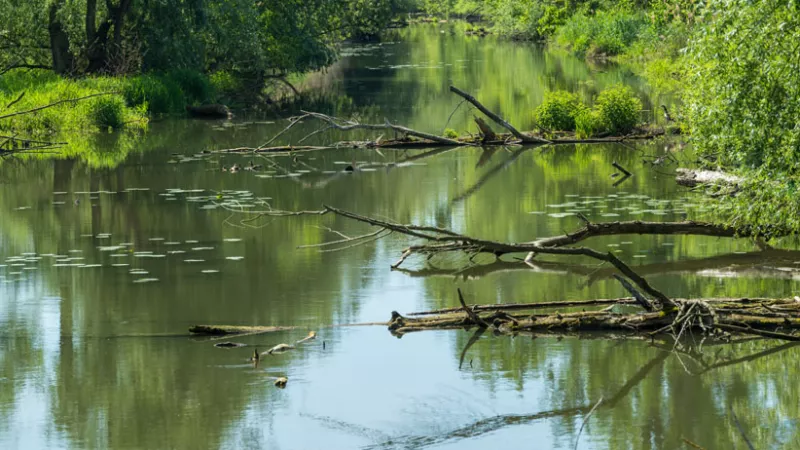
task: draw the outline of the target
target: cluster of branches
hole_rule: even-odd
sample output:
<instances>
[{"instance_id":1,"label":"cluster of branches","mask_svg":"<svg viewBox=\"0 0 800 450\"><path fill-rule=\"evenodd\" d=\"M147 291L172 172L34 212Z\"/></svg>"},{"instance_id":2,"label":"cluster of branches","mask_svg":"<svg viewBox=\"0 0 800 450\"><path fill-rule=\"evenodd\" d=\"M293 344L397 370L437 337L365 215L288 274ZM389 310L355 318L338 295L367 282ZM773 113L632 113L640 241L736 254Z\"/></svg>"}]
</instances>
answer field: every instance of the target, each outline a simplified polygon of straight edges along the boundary
<instances>
[{"instance_id":1,"label":"cluster of branches","mask_svg":"<svg viewBox=\"0 0 800 450\"><path fill-rule=\"evenodd\" d=\"M582 256L608 263L618 272L613 275L632 296L624 301L614 300L612 304L633 302L645 311L641 314L618 314L608 310L549 315L511 315L504 311L525 310L557 305L529 304L468 307L459 293L461 308L434 311L436 318L412 319L393 313L390 328L393 332L402 333L424 329L475 326L483 328L493 325L497 330L509 332L562 329L648 330L653 333L670 332L679 337L689 330L698 330L705 334L720 335L731 332L746 333L787 340L800 340L795 335L776 332L778 328L800 328L800 303L794 299L783 300L761 299L672 299L652 285L611 252L603 253L587 247L573 246L591 237L630 234L669 234L756 238L752 231L710 223L689 221L679 222L643 222L639 221L595 223L578 214L585 226L572 233L521 243L508 243L476 238L438 227L397 223L365 216L325 205L323 210L290 212L274 210L251 212L254 216L245 220L252 221L264 216L335 215L377 227L375 232L353 237L339 233L342 239L306 247L333 247L337 250L354 247L396 233L424 241L406 248L399 260L390 266L396 270L412 255L433 256L450 252L459 252L471 255L490 254L497 258L509 254L528 254L522 262L530 263L539 255Z\"/></svg>"}]
</instances>

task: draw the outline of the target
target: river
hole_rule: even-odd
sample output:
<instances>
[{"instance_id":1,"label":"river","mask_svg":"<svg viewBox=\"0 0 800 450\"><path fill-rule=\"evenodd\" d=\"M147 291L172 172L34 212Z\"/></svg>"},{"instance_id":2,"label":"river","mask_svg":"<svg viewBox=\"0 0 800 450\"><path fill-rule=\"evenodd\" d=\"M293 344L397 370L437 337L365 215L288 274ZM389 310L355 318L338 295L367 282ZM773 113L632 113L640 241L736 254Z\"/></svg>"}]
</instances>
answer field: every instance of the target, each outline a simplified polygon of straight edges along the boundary
<instances>
[{"instance_id":1,"label":"river","mask_svg":"<svg viewBox=\"0 0 800 450\"><path fill-rule=\"evenodd\" d=\"M636 144L452 150L335 150L266 159L206 152L213 149L261 145L286 126L285 119L247 114L228 122L173 120L152 122L148 132L87 137L77 157L5 160L0 171L0 448L446 449L573 449L638 449L682 449L686 438L706 448L745 448L731 410L757 448L800 448L797 426L800 392L791 371L800 360L800 348L762 340L703 347L701 357L671 352L644 339L596 339L592 336L512 337L484 333L463 353L472 331L421 332L394 338L384 326L337 326L388 320L392 311L407 312L457 305L456 288L462 288L469 302L495 303L619 297L626 295L607 269L583 260L548 259L531 267L479 257L475 268L461 255L408 260L405 271L389 269L410 242L399 235L336 252L329 247L298 248L371 232L369 227L331 216L254 217L230 209L316 210L324 204L401 222L434 225L488 239L524 241L578 229L577 211L594 220L677 220L704 217L703 207L673 181L671 160L657 168L647 163L675 145L659 141ZM379 44L347 45L338 64L305 80L306 108L372 122L388 121L439 134L445 127L474 132L472 111L447 89L453 83L525 130L532 128L532 110L547 89L569 89L589 100L606 86L623 82L635 88L649 112L662 101L627 69L588 63L524 43L466 36L449 25L420 25L396 32ZM779 252L753 256L754 246L746 241L674 236L621 236L587 241L592 248L613 251L670 296L792 296L798 289L798 258ZM294 331L237 338L248 347L224 350L186 334L191 324L297 325ZM318 337L284 354L265 356L257 368L247 361L253 351L299 340L314 330ZM276 143L295 142L320 126L308 121ZM220 168L253 160L265 170L227 173ZM319 143L362 136L325 132L309 141ZM614 160L635 174L618 184ZM354 162L365 169L346 174L343 167ZM273 386L274 378L289 379L285 390ZM583 424L586 414L602 397L603 402Z\"/></svg>"}]
</instances>

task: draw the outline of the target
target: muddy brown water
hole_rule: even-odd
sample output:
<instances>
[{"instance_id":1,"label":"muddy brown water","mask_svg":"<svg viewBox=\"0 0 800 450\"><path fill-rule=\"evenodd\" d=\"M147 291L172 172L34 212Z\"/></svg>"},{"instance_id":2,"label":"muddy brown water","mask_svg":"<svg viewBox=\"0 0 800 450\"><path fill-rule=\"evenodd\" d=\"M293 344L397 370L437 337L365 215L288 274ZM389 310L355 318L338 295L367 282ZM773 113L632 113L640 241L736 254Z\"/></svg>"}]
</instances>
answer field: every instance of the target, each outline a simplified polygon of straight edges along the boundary
<instances>
[{"instance_id":1,"label":"muddy brown water","mask_svg":"<svg viewBox=\"0 0 800 450\"><path fill-rule=\"evenodd\" d=\"M92 137L76 158L3 161L0 175L0 448L278 448L283 449L574 448L585 413L602 397L607 401L590 416L577 444L580 449L682 449L684 437L706 448L745 448L730 412L732 408L756 448L797 448L798 389L794 377L800 350L792 345L756 340L731 346L706 346L702 363L639 340L481 335L461 358L472 332L424 332L395 338L383 327L329 327L338 324L388 320L391 311L407 312L457 305L456 288L461 287L469 301L488 303L624 296L608 270L582 260L559 260L529 268L479 258L480 267L464 269L469 261L457 255L407 262L408 272L388 270L408 241L395 236L336 253L296 247L333 240L371 232L369 227L334 217L264 218L248 222L229 208L317 209L324 203L365 214L448 228L486 238L521 242L578 228L577 210L593 220L669 220L703 217L702 207L673 183L668 166L653 169L641 161L663 154L669 143L532 148L387 151L337 150L255 161L265 169L228 174L220 167L249 164L251 157L202 153L217 148L262 144L286 125L272 116L242 116L230 122L165 121L151 124L148 134ZM589 99L607 85L623 82L635 87L648 109L662 101L628 71L617 67L601 67L525 44L463 36L456 28L422 25L397 32L381 44L349 46L338 65L306 81L308 108L374 122L392 121L431 132L472 130L472 111L463 106L446 122L460 100L446 91L454 83L525 129L532 126L531 107L540 101L545 89L570 89ZM616 252L671 296L786 296L795 294L800 260L793 252L755 255L749 242L709 238L623 236L591 240L587 245ZM190 324L298 325L295 331L235 339L249 346L225 350L185 334ZM246 362L256 346L261 351L305 337L313 329L319 337L283 354L266 356L256 369ZM635 173L617 187L613 160ZM281 143L295 140L319 126L309 121ZM285 390L272 386L276 377L289 377ZM369 170L343 173L352 162ZM328 133L314 142L346 138Z\"/></svg>"}]
</instances>

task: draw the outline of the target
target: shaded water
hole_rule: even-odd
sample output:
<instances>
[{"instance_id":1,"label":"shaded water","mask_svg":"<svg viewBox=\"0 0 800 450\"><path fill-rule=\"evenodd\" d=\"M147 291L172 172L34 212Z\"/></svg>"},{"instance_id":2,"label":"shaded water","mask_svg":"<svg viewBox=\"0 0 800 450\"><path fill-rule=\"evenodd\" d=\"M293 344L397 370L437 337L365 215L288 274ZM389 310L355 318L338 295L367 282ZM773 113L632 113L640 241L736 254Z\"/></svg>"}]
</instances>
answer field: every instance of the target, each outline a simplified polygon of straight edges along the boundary
<instances>
[{"instance_id":1,"label":"shaded water","mask_svg":"<svg viewBox=\"0 0 800 450\"><path fill-rule=\"evenodd\" d=\"M255 161L268 166L261 172L223 173L220 165L247 164L249 157L200 153L208 149L262 144L286 125L282 120L245 118L230 123L173 121L152 124L149 134L92 137L93 150L76 159L5 161L0 171L0 448L498 448L573 448L585 413L602 397L607 403L591 414L577 448L680 448L685 437L707 448L744 447L730 414L731 407L758 448L797 448L798 391L791 372L800 358L798 348L763 341L704 348L707 367L641 340L480 335L462 356L473 333L462 331L416 333L397 340L383 327L330 327L341 324L387 320L392 310L404 312L456 305L455 288L461 286L470 301L486 303L625 296L606 269L581 260L542 262L535 268L483 260L475 268L459 256L410 261L405 272L388 270L408 242L397 236L336 253L295 248L341 238L330 229L354 236L372 230L335 217L264 218L249 222L213 203L310 211L325 203L366 214L446 227L485 238L518 242L577 228L576 210L595 220L700 218L704 212L675 185L667 168L651 169L641 159L663 153L666 143L526 149L376 152L340 150ZM407 29L382 45L350 47L342 61L326 73L307 80L315 109L380 122L385 118L431 132L441 131L458 100L446 91L451 83L471 92L522 128L530 128L530 111L548 87L574 89L589 97L610 83L629 82L651 105L648 89L619 67L592 67L566 56L544 53L528 45L463 37L447 28L423 26ZM710 238L625 236L592 240L591 247L616 251L670 296L785 296L797 291L797 254L777 252L754 256L751 243ZM196 323L298 325L297 331L239 338L251 346L227 351L184 333ZM246 362L252 351L303 338L312 329L319 338L254 367ZM634 170L635 176L614 187L612 160ZM473 112L460 108L447 126L467 131ZM343 173L353 159L376 170ZM290 378L286 390L276 389L271 381L280 375ZM296 139L318 127L309 122L288 139ZM318 141L346 138L329 134Z\"/></svg>"}]
</instances>

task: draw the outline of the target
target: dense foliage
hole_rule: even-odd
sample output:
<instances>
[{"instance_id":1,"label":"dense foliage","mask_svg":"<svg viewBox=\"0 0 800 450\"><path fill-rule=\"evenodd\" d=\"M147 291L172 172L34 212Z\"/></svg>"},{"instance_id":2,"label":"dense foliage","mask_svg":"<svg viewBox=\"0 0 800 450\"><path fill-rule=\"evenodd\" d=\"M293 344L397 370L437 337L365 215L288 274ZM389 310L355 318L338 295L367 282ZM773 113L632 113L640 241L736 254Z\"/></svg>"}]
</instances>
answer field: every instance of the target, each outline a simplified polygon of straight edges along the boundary
<instances>
[{"instance_id":1,"label":"dense foliage","mask_svg":"<svg viewBox=\"0 0 800 450\"><path fill-rule=\"evenodd\" d=\"M738 170L745 174L749 181L737 196L721 196L718 208L729 221L738 224L754 224L768 234L776 225L800 231L800 201L797 196L800 180L800 40L800 3L770 0L755 3L742 0L715 0L711 5L713 12L706 23L694 36L687 57L688 75L686 94L687 111L694 144L708 165Z\"/></svg>"},{"instance_id":2,"label":"dense foliage","mask_svg":"<svg viewBox=\"0 0 800 450\"><path fill-rule=\"evenodd\" d=\"M601 91L596 97L592 108L587 107L576 94L565 91L553 91L545 93L543 102L534 112L534 117L538 126L547 131L575 131L579 137L590 137L600 132L608 132L618 135L630 133L640 121L641 102L629 87L624 85L616 85Z\"/></svg>"},{"instance_id":3,"label":"dense foliage","mask_svg":"<svg viewBox=\"0 0 800 450\"><path fill-rule=\"evenodd\" d=\"M570 131L575 130L575 118L585 107L576 94L565 91L552 91L546 92L542 104L538 106L534 112L534 117L538 126L546 130L555 130Z\"/></svg>"},{"instance_id":4,"label":"dense foliage","mask_svg":"<svg viewBox=\"0 0 800 450\"><path fill-rule=\"evenodd\" d=\"M7 67L51 67L60 74L102 73L123 74L157 70L190 69L206 72L225 70L261 76L304 71L323 67L332 61L336 43L347 37L367 37L380 31L394 15L407 5L401 0L267 0L256 2L245 0L153 0L34 0L28 1L0 0L0 71Z\"/></svg>"}]
</instances>

